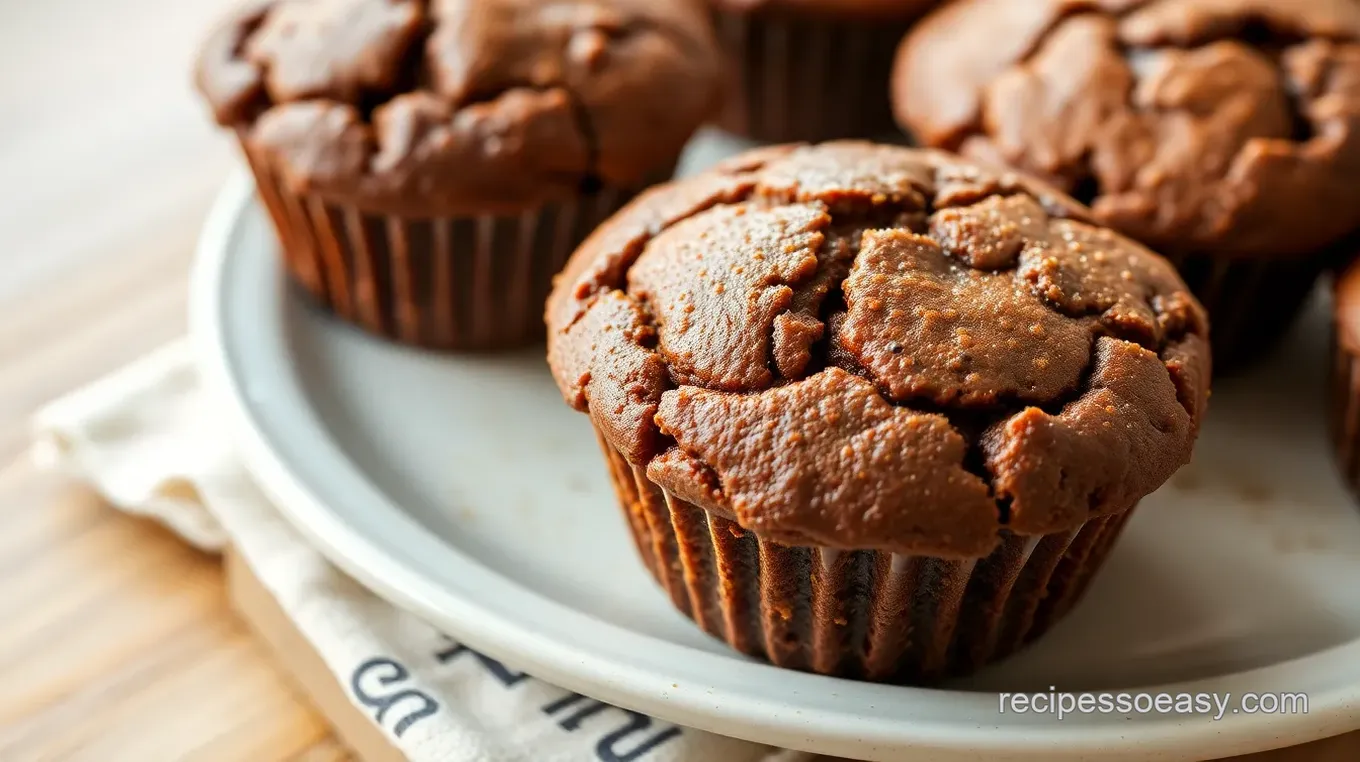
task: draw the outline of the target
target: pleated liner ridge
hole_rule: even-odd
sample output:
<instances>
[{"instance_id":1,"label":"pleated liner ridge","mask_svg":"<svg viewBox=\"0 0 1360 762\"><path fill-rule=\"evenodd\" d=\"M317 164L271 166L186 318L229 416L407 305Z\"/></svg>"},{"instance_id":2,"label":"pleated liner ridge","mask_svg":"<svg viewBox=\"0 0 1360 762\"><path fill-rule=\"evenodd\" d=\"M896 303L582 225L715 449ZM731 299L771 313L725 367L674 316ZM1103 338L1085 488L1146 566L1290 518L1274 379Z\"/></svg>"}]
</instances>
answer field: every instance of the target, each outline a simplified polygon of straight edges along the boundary
<instances>
[{"instance_id":1,"label":"pleated liner ridge","mask_svg":"<svg viewBox=\"0 0 1360 762\"><path fill-rule=\"evenodd\" d=\"M775 14L742 14L717 12L715 19L720 39L736 73L736 86L721 124L729 130L763 142L822 141L841 138L884 138L900 134L892 117L889 96L889 80L896 49L910 26L906 21L871 22L804 19Z\"/></svg>"},{"instance_id":2,"label":"pleated liner ridge","mask_svg":"<svg viewBox=\"0 0 1360 762\"><path fill-rule=\"evenodd\" d=\"M640 190L607 187L575 200L547 205L518 215L488 215L417 219L367 213L357 207L328 203L313 195L293 193L266 157L242 145L262 198L278 231L287 271L313 298L336 315L371 332L405 344L433 349L475 351L509 349L534 343L546 335L541 313L554 277L579 243Z\"/></svg>"},{"instance_id":3,"label":"pleated liner ridge","mask_svg":"<svg viewBox=\"0 0 1360 762\"><path fill-rule=\"evenodd\" d=\"M1006 656L1044 633L1079 601L1115 543L1131 512L1092 520L1073 531L1034 537L1008 536L988 558L962 561L875 551L839 551L827 548L791 547L757 537L726 518L705 511L666 492L601 438L615 488L642 560L677 608L707 632L739 651L788 668L871 681L922 684L968 673Z\"/></svg>"}]
</instances>

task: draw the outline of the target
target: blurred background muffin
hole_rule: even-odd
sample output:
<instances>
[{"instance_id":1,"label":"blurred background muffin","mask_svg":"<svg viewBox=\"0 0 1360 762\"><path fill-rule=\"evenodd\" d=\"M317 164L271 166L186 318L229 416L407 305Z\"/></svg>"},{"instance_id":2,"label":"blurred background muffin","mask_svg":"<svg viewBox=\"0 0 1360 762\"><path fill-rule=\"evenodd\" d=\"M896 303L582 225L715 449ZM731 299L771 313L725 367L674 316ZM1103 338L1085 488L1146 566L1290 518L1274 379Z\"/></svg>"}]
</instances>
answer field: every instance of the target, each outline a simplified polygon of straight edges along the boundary
<instances>
[{"instance_id":1,"label":"blurred background muffin","mask_svg":"<svg viewBox=\"0 0 1360 762\"><path fill-rule=\"evenodd\" d=\"M1137 504L1189 461L1205 410L1211 368L1204 312L1166 260L1089 220L1086 210L1055 191L1010 173L992 173L948 154L855 142L761 148L698 176L650 190L605 224L576 252L549 300L549 362L566 401L590 415L641 558L678 608L731 647L787 667L863 679L917 683L969 672L1039 637L1080 599Z\"/></svg>"},{"instance_id":2,"label":"blurred background muffin","mask_svg":"<svg viewBox=\"0 0 1360 762\"><path fill-rule=\"evenodd\" d=\"M1360 260L1356 260L1337 273L1333 289L1331 370L1327 401L1334 453L1340 473L1355 494L1360 497Z\"/></svg>"},{"instance_id":3,"label":"blurred background muffin","mask_svg":"<svg viewBox=\"0 0 1360 762\"><path fill-rule=\"evenodd\" d=\"M759 142L820 141L841 138L885 138L896 132L887 96L894 50L913 21L938 4L940 0L706 0L713 8L720 38L732 68L728 108L722 126Z\"/></svg>"},{"instance_id":4,"label":"blurred background muffin","mask_svg":"<svg viewBox=\"0 0 1360 762\"><path fill-rule=\"evenodd\" d=\"M408 0L279 0L251 7L221 27L202 50L196 79L218 122L235 130L279 233L288 270L322 305L376 333L414 345L451 349L500 349L542 337L541 309L553 276L577 243L640 188L668 177L686 141L719 105L719 63L708 17L689 0L489 0L433 4Z\"/></svg>"},{"instance_id":5,"label":"blurred background muffin","mask_svg":"<svg viewBox=\"0 0 1360 762\"><path fill-rule=\"evenodd\" d=\"M894 104L901 124L923 143L1035 172L1092 206L1097 220L1130 235L1170 258L1211 314L1216 366L1236 366L1264 352L1282 335L1326 265L1351 254L1360 219L1360 25L1360 3L1338 0L960 0L929 16L904 41L894 72Z\"/></svg>"}]
</instances>

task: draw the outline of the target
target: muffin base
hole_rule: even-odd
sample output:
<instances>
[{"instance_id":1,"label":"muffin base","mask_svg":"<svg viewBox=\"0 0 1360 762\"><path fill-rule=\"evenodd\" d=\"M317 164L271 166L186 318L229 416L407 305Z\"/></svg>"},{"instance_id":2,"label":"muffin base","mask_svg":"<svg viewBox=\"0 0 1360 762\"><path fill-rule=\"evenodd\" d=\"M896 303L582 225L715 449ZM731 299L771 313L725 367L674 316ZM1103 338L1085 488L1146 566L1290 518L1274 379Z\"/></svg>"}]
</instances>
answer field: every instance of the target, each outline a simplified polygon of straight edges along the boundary
<instances>
[{"instance_id":1,"label":"muffin base","mask_svg":"<svg viewBox=\"0 0 1360 762\"><path fill-rule=\"evenodd\" d=\"M1241 369L1265 355L1276 346L1297 318L1320 276L1331 262L1329 257L1275 260L1232 257L1210 254L1192 254L1168 257L1209 314L1215 375Z\"/></svg>"},{"instance_id":2,"label":"muffin base","mask_svg":"<svg viewBox=\"0 0 1360 762\"><path fill-rule=\"evenodd\" d=\"M315 195L292 191L268 158L242 141L242 147L282 245L283 263L291 276L319 304L345 320L392 341L430 349L461 351L486 351L516 348L541 340L546 333L541 314L555 276L581 241L641 190L609 187L577 199L545 205L518 215L484 215L418 219L369 213L357 206L332 203Z\"/></svg>"},{"instance_id":3,"label":"muffin base","mask_svg":"<svg viewBox=\"0 0 1360 762\"><path fill-rule=\"evenodd\" d=\"M715 12L715 23L734 72L736 86L720 125L731 132L764 142L815 142L843 138L883 138L900 134L892 117L889 95L892 65L896 50L910 26L910 20L878 21L842 21L775 14L743 14Z\"/></svg>"},{"instance_id":4,"label":"muffin base","mask_svg":"<svg viewBox=\"0 0 1360 762\"><path fill-rule=\"evenodd\" d=\"M991 555L977 560L953 560L876 551L787 546L755 536L732 521L681 500L654 483L601 437L601 446L640 557L677 608L710 634L743 653L766 659L778 666L849 678L908 684L924 684L968 673L1004 657L1043 634L1080 600L1126 523L1130 513L1092 519L1074 531L1031 537L1008 535Z\"/></svg>"}]
</instances>

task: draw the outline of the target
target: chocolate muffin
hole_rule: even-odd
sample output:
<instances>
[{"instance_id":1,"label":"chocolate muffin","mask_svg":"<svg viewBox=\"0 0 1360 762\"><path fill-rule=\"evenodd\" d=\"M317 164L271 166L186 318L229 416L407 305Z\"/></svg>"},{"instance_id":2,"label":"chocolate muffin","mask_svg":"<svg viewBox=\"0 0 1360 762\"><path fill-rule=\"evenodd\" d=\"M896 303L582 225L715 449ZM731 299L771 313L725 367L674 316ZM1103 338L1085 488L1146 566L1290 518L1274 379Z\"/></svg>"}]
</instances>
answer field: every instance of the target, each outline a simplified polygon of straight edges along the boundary
<instances>
[{"instance_id":1,"label":"chocolate muffin","mask_svg":"<svg viewBox=\"0 0 1360 762\"><path fill-rule=\"evenodd\" d=\"M842 138L884 138L895 132L888 95L894 51L911 24L940 0L708 0L713 8L721 42L728 55L734 81L722 125L731 131L764 142L821 141Z\"/></svg>"},{"instance_id":2,"label":"chocolate muffin","mask_svg":"<svg viewBox=\"0 0 1360 762\"><path fill-rule=\"evenodd\" d=\"M1204 411L1210 370L1205 314L1166 260L1089 220L1083 207L1040 183L990 171L938 152L848 142L769 148L740 156L703 175L648 191L599 229L574 255L548 302L549 361L564 398L593 422L638 552L678 608L734 648L787 667L871 680L922 682L970 671L1041 635L1080 598L1136 505L1189 459Z\"/></svg>"},{"instance_id":3,"label":"chocolate muffin","mask_svg":"<svg viewBox=\"0 0 1360 762\"><path fill-rule=\"evenodd\" d=\"M894 102L899 121L923 143L1034 172L1092 206L1096 219L1171 258L1208 311L1213 325L1216 366L1238 365L1259 355L1283 334L1325 266L1354 249L1353 235L1360 226L1360 3L1342 0L959 0L924 19L904 42L895 67Z\"/></svg>"},{"instance_id":4,"label":"chocolate muffin","mask_svg":"<svg viewBox=\"0 0 1360 762\"><path fill-rule=\"evenodd\" d=\"M275 0L244 11L217 30L200 53L196 81L219 123L235 130L281 239L287 270L323 305L372 331L409 344L446 349L499 349L542 338L541 310L553 277L583 237L643 187L668 178L688 137L721 106L719 52L705 11L686 0L297 0Z\"/></svg>"}]
</instances>

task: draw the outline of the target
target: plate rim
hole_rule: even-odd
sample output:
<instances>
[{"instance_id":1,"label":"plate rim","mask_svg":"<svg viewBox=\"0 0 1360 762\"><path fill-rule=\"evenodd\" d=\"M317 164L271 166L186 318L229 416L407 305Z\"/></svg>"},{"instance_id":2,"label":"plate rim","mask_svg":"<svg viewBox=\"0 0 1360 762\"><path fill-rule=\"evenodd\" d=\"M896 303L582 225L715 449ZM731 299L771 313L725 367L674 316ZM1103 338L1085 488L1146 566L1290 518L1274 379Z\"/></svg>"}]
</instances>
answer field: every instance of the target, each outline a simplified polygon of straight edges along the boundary
<instances>
[{"instance_id":1,"label":"plate rim","mask_svg":"<svg viewBox=\"0 0 1360 762\"><path fill-rule=\"evenodd\" d=\"M826 754L877 760L908 751L944 760L986 758L1021 762L1089 758L1136 760L1178 758L1188 754L1223 755L1250 753L1308 742L1360 728L1360 667L1352 668L1351 682L1310 692L1308 715L1230 715L1217 722L1199 716L1092 715L1042 723L997 713L995 694L875 685L799 673L695 650L635 633L577 612L612 638L624 633L704 660L721 659L730 669L820 691L887 694L917 702L956 704L975 713L948 721L857 716L820 710L771 711L770 699L756 688L741 694L728 688L717 691L614 651L606 655L548 639L543 631L499 615L481 602L464 599L419 573L396 549L354 530L282 458L241 382L228 346L224 274L237 258L231 255L247 214L262 214L250 175L239 168L216 198L200 237L190 281L189 316L191 343L208 393L224 406L230 435L249 473L284 516L325 557L378 596L412 612L478 650L564 688L667 721L749 741ZM1236 695L1264 685L1290 685L1289 677L1336 676L1338 663L1360 664L1360 638L1351 642L1283 662L1206 679L1132 689L1140 692L1231 691ZM452 548L446 550L464 563L486 568ZM550 611L565 605L538 597Z\"/></svg>"}]
</instances>

